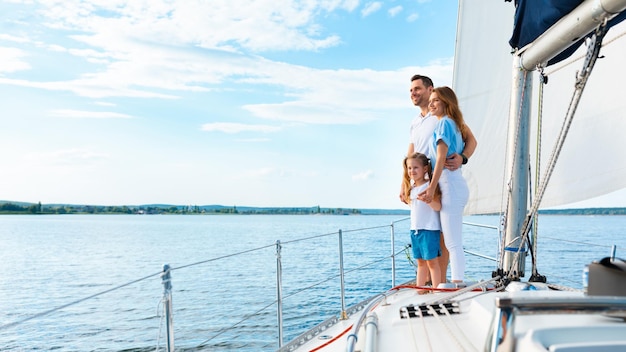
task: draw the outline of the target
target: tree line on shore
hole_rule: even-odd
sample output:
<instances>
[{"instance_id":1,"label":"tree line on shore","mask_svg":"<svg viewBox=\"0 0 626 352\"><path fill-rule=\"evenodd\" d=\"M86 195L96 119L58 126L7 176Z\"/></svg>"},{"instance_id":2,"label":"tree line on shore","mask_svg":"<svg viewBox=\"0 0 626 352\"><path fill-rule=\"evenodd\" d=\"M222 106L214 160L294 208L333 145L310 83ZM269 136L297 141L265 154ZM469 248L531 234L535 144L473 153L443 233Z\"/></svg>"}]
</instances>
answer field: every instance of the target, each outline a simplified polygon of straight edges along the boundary
<instances>
[{"instance_id":1,"label":"tree line on shore","mask_svg":"<svg viewBox=\"0 0 626 352\"><path fill-rule=\"evenodd\" d=\"M322 208L318 206L310 207L261 208L247 207L205 206L153 205L127 206L71 205L64 204L44 205L40 202L33 204L19 204L10 202L0 203L0 214L147 214L151 215L158 214L300 214L304 215L309 214L354 215L363 213L358 209L328 208Z\"/></svg>"},{"instance_id":2,"label":"tree line on shore","mask_svg":"<svg viewBox=\"0 0 626 352\"><path fill-rule=\"evenodd\" d=\"M0 201L0 215L5 214L143 214L236 214L248 215L279 214L305 215L312 214L341 215L408 215L408 210L338 208L324 208L319 206L307 207L260 207L208 205L203 206L191 205L163 205L113 206L56 204L28 203ZM539 214L554 215L626 215L626 208L622 207L612 208L589 208L567 209L552 209L540 210Z\"/></svg>"}]
</instances>

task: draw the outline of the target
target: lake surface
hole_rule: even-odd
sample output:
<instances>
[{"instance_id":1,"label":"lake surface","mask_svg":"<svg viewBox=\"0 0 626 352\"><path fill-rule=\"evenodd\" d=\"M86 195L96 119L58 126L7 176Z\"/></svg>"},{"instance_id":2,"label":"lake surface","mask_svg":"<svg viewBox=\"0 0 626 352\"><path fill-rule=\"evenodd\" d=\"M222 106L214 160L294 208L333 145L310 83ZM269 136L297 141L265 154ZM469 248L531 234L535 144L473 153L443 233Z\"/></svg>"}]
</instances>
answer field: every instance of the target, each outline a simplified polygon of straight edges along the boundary
<instances>
[{"instance_id":1,"label":"lake surface","mask_svg":"<svg viewBox=\"0 0 626 352\"><path fill-rule=\"evenodd\" d=\"M168 263L172 268L175 344L179 351L272 351L278 348L277 289L277 263L276 240L281 242L284 343L341 310L338 247L340 229L344 248L345 304L349 306L392 286L391 253L391 223L395 231L396 285L414 279L414 272L402 248L409 242L408 221L395 222L405 218L396 216L271 215L184 215L150 216L128 215L61 215L57 216L3 215L0 219L0 256L3 266L0 283L0 351L147 351L164 350L163 287L160 275L163 264ZM538 266L540 274L548 276L548 281L580 289L583 265L610 255L611 245L617 245L617 257L626 257L626 216L542 216L539 221ZM464 226L465 250L496 258L500 235L493 229ZM488 279L497 265L491 260L467 254L466 280ZM466 217L465 221L496 226L499 220L496 216ZM80 302L44 315L42 313L76 301ZM526 277L532 266L527 258ZM16 322L22 322L6 328L1 327ZM99 294L126 284L121 288Z\"/></svg>"}]
</instances>

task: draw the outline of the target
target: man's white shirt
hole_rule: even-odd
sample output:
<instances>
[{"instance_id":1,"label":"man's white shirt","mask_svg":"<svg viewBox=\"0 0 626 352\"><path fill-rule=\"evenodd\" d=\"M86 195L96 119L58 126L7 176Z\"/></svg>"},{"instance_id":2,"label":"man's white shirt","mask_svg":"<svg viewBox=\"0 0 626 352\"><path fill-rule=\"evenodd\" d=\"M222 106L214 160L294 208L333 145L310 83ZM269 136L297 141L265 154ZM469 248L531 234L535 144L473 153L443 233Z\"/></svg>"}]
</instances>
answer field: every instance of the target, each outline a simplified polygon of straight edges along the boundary
<instances>
[{"instance_id":1,"label":"man's white shirt","mask_svg":"<svg viewBox=\"0 0 626 352\"><path fill-rule=\"evenodd\" d=\"M412 143L414 147L414 152L418 152L426 155L430 155L431 141L433 137L433 133L438 121L436 117L430 114L430 112L425 116L421 117L421 113L416 116L411 123L410 130L410 143Z\"/></svg>"}]
</instances>

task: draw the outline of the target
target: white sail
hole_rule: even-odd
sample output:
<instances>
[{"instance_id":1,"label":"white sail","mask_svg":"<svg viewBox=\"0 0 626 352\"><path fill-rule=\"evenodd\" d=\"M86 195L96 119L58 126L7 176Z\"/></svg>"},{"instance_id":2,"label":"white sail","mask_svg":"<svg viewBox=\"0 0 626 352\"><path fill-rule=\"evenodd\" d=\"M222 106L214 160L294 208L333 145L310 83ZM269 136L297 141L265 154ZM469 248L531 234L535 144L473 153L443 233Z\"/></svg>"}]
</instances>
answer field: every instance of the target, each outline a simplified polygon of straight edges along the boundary
<instances>
[{"instance_id":1,"label":"white sail","mask_svg":"<svg viewBox=\"0 0 626 352\"><path fill-rule=\"evenodd\" d=\"M510 3L500 2L478 2L460 1L455 54L454 81L453 85L466 121L478 140L478 148L468 164L462 168L470 190L470 201L465 209L467 213L473 214L497 212L500 210L506 142L507 126L510 96L511 74L503 75L502 72L510 72L512 58L507 43L513 27L514 8Z\"/></svg>"},{"instance_id":2,"label":"white sail","mask_svg":"<svg viewBox=\"0 0 626 352\"><path fill-rule=\"evenodd\" d=\"M508 181L504 177L507 173L504 166L511 83L511 75L503 75L502 72L511 72L512 66L511 50L507 44L511 31L515 7L509 2L460 2L457 39L454 84L466 121L476 136L480 145L463 172L470 188L470 200L465 213L474 214L501 212L505 201L502 195ZM621 154L626 150L626 101L622 86L626 81L623 59L626 55L626 22L611 28L605 39L601 53L604 57L598 61L585 90L560 157L542 202L542 207L561 205L596 197L626 187L626 165ZM574 89L575 73L582 65L586 47L582 46L575 54L563 63L548 67L545 71L549 79L544 88L541 151L540 155L542 175L565 116ZM532 137L536 133L537 109L540 100L535 88ZM537 151L531 151L531 160L533 185ZM535 86L541 79L535 77Z\"/></svg>"}]
</instances>

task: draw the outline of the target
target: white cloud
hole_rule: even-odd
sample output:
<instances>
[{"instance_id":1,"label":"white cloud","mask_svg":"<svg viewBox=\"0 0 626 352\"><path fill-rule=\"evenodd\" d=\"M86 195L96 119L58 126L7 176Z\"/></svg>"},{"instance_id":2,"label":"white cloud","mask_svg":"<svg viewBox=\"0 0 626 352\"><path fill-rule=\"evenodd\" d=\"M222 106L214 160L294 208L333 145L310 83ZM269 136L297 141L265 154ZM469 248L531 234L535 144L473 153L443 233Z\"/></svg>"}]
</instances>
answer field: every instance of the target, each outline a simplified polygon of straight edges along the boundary
<instances>
[{"instance_id":1,"label":"white cloud","mask_svg":"<svg viewBox=\"0 0 626 352\"><path fill-rule=\"evenodd\" d=\"M281 2L270 0L238 0L235 7L228 1L180 1L138 1L128 2L116 1L93 3L85 3L76 1L56 2L41 12L50 20L50 27L57 29L76 30L92 33L96 36L109 33L117 36L121 34L141 40L156 40L163 43L180 44L194 44L206 48L242 48L255 51L295 49L302 50L315 50L338 44L338 37L331 35L325 35L320 31L316 16L339 10L351 10L356 6L354 1L299 2L295 1Z\"/></svg>"},{"instance_id":2,"label":"white cloud","mask_svg":"<svg viewBox=\"0 0 626 352\"><path fill-rule=\"evenodd\" d=\"M273 168L269 167L264 167L266 168L262 168L254 170L250 170L246 172L246 177L254 177L252 178L258 177L262 177L271 175L277 173L277 170Z\"/></svg>"},{"instance_id":3,"label":"white cloud","mask_svg":"<svg viewBox=\"0 0 626 352\"><path fill-rule=\"evenodd\" d=\"M318 69L269 60L241 50L265 47L277 51L280 45L286 45L293 49L303 48L293 41L330 40L331 36L320 36L320 29L315 16L340 9L354 11L359 1L330 1L317 4L277 4L269 0L255 0L247 3L251 8L236 6L239 12L232 9L228 2L214 1L197 4L187 1L175 2L106 2L96 5L75 1L63 2L43 12L49 19L50 27L71 29L74 35L61 41L67 48L54 44L55 52L62 53L91 62L88 71L72 78L41 82L0 77L0 84L13 85L57 91L70 91L82 97L97 99L120 97L164 99L178 99L186 92L209 92L219 89L228 89L236 85L252 85L254 90L269 86L285 93L273 101L242 106L256 117L275 120L323 124L357 124L380 118L381 109L395 108L406 105L406 76L423 69L410 70L378 71L363 69L346 70ZM276 26L281 23L283 27L281 34L255 30L254 25L269 22ZM368 13L380 9L381 2L370 2L366 7ZM218 24L209 23L201 14L217 20ZM252 22L251 27L243 29L240 22ZM307 45L312 51L320 47ZM230 32L242 30L239 36ZM183 14L189 14L190 18L182 18ZM262 45L266 41L274 47ZM432 76L432 67L426 70ZM272 11L278 11L273 19ZM291 39L287 33L295 33ZM444 68L450 73L451 66Z\"/></svg>"},{"instance_id":4,"label":"white cloud","mask_svg":"<svg viewBox=\"0 0 626 352\"><path fill-rule=\"evenodd\" d=\"M268 65L263 59L248 52L287 50L318 50L338 45L341 38L331 33L325 33L320 21L326 14L338 11L352 11L358 4L358 0L313 2L278 2L271 0L240 0L235 7L232 2L219 0L207 2L182 0L176 1L111 1L95 3L69 0L62 2L24 4L47 20L39 23L40 31L61 34L53 44L4 33L0 39L32 44L37 48L60 54L66 53L96 66L88 72L68 79L44 82L27 81L18 79L4 80L0 83L54 90L67 90L84 97L96 98L111 97L176 98L163 91L208 91L207 86L219 84L233 76L242 77L268 74L257 70L259 65ZM0 72L12 72L31 68L21 59L23 52L13 51L2 55L3 59L0 63Z\"/></svg>"},{"instance_id":5,"label":"white cloud","mask_svg":"<svg viewBox=\"0 0 626 352\"><path fill-rule=\"evenodd\" d=\"M266 133L275 132L281 130L281 128L276 126L262 125L243 124L239 123L233 123L218 122L214 123L209 123L202 125L201 130L209 132L222 132L231 134L245 132L261 132Z\"/></svg>"},{"instance_id":6,"label":"white cloud","mask_svg":"<svg viewBox=\"0 0 626 352\"><path fill-rule=\"evenodd\" d=\"M247 180L261 178L270 178L285 177L286 175L284 170L273 167L264 167L260 168L248 170L245 170L236 177L240 179Z\"/></svg>"},{"instance_id":7,"label":"white cloud","mask_svg":"<svg viewBox=\"0 0 626 352\"><path fill-rule=\"evenodd\" d=\"M125 114L113 112L91 111L86 111L63 109L51 111L51 116L57 117L70 118L74 118L99 119L122 118L132 118L132 116Z\"/></svg>"},{"instance_id":8,"label":"white cloud","mask_svg":"<svg viewBox=\"0 0 626 352\"><path fill-rule=\"evenodd\" d=\"M367 180L373 178L374 174L375 173L371 170L367 170L360 173L356 174L352 176L352 180L358 181L362 181Z\"/></svg>"},{"instance_id":9,"label":"white cloud","mask_svg":"<svg viewBox=\"0 0 626 352\"><path fill-rule=\"evenodd\" d=\"M279 167L267 166L256 168L246 169L241 172L238 172L236 178L250 181L252 179L263 178L270 179L282 184L287 180L297 180L298 184L301 184L301 180L307 178L315 178L319 176L318 172L314 170L295 170L288 167ZM281 180L275 181L280 178Z\"/></svg>"},{"instance_id":10,"label":"white cloud","mask_svg":"<svg viewBox=\"0 0 626 352\"><path fill-rule=\"evenodd\" d=\"M367 4L366 4L364 8L361 12L362 16L366 17L378 11L379 11L382 6L382 2L371 2Z\"/></svg>"},{"instance_id":11,"label":"white cloud","mask_svg":"<svg viewBox=\"0 0 626 352\"><path fill-rule=\"evenodd\" d=\"M0 32L0 40L7 41L15 42L16 43L28 43L30 40L28 38L21 36L17 36L6 34L1 34Z\"/></svg>"},{"instance_id":12,"label":"white cloud","mask_svg":"<svg viewBox=\"0 0 626 352\"><path fill-rule=\"evenodd\" d=\"M271 139L267 138L249 138L247 139L237 139L235 140L239 142L250 143L262 143L271 141Z\"/></svg>"},{"instance_id":13,"label":"white cloud","mask_svg":"<svg viewBox=\"0 0 626 352\"><path fill-rule=\"evenodd\" d=\"M109 102L97 101L99 102L94 102L95 105L104 106L117 106L117 104Z\"/></svg>"},{"instance_id":14,"label":"white cloud","mask_svg":"<svg viewBox=\"0 0 626 352\"><path fill-rule=\"evenodd\" d=\"M111 56L106 53L102 52L91 49L71 49L70 48L69 53L78 57L92 58L105 59L110 57ZM58 51L63 51L63 49L59 47Z\"/></svg>"},{"instance_id":15,"label":"white cloud","mask_svg":"<svg viewBox=\"0 0 626 352\"><path fill-rule=\"evenodd\" d=\"M360 2L360 0L343 0L339 6L339 7L348 11L349 12L351 12L355 10L358 6Z\"/></svg>"},{"instance_id":16,"label":"white cloud","mask_svg":"<svg viewBox=\"0 0 626 352\"><path fill-rule=\"evenodd\" d=\"M413 22L419 19L419 14L417 13L414 13L410 14L407 18L407 22Z\"/></svg>"},{"instance_id":17,"label":"white cloud","mask_svg":"<svg viewBox=\"0 0 626 352\"><path fill-rule=\"evenodd\" d=\"M398 5L388 10L388 14L392 17L394 17L401 12L402 12L403 8L402 6Z\"/></svg>"},{"instance_id":18,"label":"white cloud","mask_svg":"<svg viewBox=\"0 0 626 352\"><path fill-rule=\"evenodd\" d=\"M86 148L75 148L73 149L66 149L49 152L39 153L33 153L28 156L28 160L37 164L68 165L81 165L90 164L104 160L109 159L109 155L104 153L98 153Z\"/></svg>"},{"instance_id":19,"label":"white cloud","mask_svg":"<svg viewBox=\"0 0 626 352\"><path fill-rule=\"evenodd\" d=\"M27 55L25 52L19 49L15 48L0 47L0 57L2 58L0 61L0 72L14 72L23 70L27 70L31 68L30 64L29 64L21 59Z\"/></svg>"},{"instance_id":20,"label":"white cloud","mask_svg":"<svg viewBox=\"0 0 626 352\"><path fill-rule=\"evenodd\" d=\"M63 53L64 52L68 52L68 50L64 47L60 45L56 44L52 44L50 45L42 45L45 47L49 50L55 52L59 52ZM77 51L74 51L74 53L75 55Z\"/></svg>"},{"instance_id":21,"label":"white cloud","mask_svg":"<svg viewBox=\"0 0 626 352\"><path fill-rule=\"evenodd\" d=\"M247 105L243 107L254 115L261 118L273 120L298 122L312 124L358 124L373 120L377 117L375 112L365 109L351 108L339 105L331 106L334 102L322 106L317 104L304 101L294 101L285 103L271 104L263 104Z\"/></svg>"},{"instance_id":22,"label":"white cloud","mask_svg":"<svg viewBox=\"0 0 626 352\"><path fill-rule=\"evenodd\" d=\"M38 82L21 79L10 79L0 77L0 84L12 85L25 87L36 88L54 91L71 91L80 96L92 98L121 97L146 98L175 99L177 96L160 93L122 87L108 86L103 82L96 80L76 80L66 81L44 82Z\"/></svg>"},{"instance_id":23,"label":"white cloud","mask_svg":"<svg viewBox=\"0 0 626 352\"><path fill-rule=\"evenodd\" d=\"M257 84L263 83L289 87L292 91L285 101L277 103L253 104L244 105L243 108L257 117L273 120L320 124L360 124L386 116L380 114L385 110L406 106L408 98L408 78L417 72L426 72L440 85L450 85L449 78L452 72L452 61L449 59L431 63L428 67L408 67L393 71L351 70L318 70L294 66L271 67L271 73L262 79L247 80ZM293 80L292 77L303 77L299 80Z\"/></svg>"}]
</instances>

